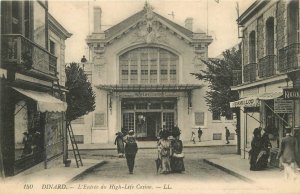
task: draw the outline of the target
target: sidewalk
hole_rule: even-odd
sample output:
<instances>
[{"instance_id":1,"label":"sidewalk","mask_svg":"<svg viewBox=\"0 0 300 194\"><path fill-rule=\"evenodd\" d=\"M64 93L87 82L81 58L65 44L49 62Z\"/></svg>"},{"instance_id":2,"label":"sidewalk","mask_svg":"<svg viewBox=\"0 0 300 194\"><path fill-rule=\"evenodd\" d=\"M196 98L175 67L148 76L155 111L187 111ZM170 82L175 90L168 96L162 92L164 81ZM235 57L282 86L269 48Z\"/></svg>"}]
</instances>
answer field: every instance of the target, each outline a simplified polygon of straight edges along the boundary
<instances>
[{"instance_id":1,"label":"sidewalk","mask_svg":"<svg viewBox=\"0 0 300 194\"><path fill-rule=\"evenodd\" d=\"M46 169L39 170L28 174L22 173L19 174L13 177L9 177L5 180L7 183L14 182L30 183L41 182L45 182L45 179L47 184L50 183L59 183L61 184L70 182L77 179L79 177L83 174L88 172L100 166L106 162L102 161L91 159L84 159L82 160L83 164L84 165L77 168L75 160L72 160L70 167L65 167L64 164L57 165L53 167Z\"/></svg>"},{"instance_id":2,"label":"sidewalk","mask_svg":"<svg viewBox=\"0 0 300 194\"><path fill-rule=\"evenodd\" d=\"M200 142L196 141L195 145L192 141L185 141L183 142L184 148L191 147L201 147L220 146L236 146L236 141L231 141L231 143L229 144L225 144L227 143L223 140L212 140L208 141L204 141ZM112 143L108 144L109 143L104 144L97 143L93 144L78 144L78 148L81 150L115 150L117 146ZM139 149L152 149L157 148L157 141L138 141L138 145ZM73 147L69 146L69 149Z\"/></svg>"},{"instance_id":3,"label":"sidewalk","mask_svg":"<svg viewBox=\"0 0 300 194\"><path fill-rule=\"evenodd\" d=\"M249 159L241 159L239 155L223 155L222 158L204 159L205 162L222 170L238 178L251 183L254 183L259 186L266 188L272 189L276 188L279 192L283 189L285 192L287 188L294 188L290 185L295 185L299 184L300 180L299 172L297 175L297 180L291 183L287 183L283 178L283 171L279 168L273 167L269 167L268 169L260 171L249 171ZM288 187L284 186L288 185Z\"/></svg>"}]
</instances>

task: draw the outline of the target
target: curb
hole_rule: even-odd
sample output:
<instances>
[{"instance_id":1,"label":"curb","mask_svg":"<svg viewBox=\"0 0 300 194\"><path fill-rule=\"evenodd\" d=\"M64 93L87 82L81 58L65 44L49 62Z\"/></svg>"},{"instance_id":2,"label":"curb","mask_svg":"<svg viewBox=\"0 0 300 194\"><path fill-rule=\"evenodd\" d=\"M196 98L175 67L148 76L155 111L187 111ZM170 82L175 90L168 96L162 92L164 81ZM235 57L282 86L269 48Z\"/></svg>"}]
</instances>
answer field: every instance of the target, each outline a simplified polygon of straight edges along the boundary
<instances>
[{"instance_id":1,"label":"curb","mask_svg":"<svg viewBox=\"0 0 300 194\"><path fill-rule=\"evenodd\" d=\"M194 148L209 147L216 147L231 146L238 146L236 145L230 144L232 145L205 145L201 146L193 145L183 146L183 148ZM117 150L117 148L78 148L80 152L81 151L96 150ZM152 147L139 147L139 149L156 149L158 148L154 146ZM71 149L67 150L70 151L74 151Z\"/></svg>"},{"instance_id":2,"label":"curb","mask_svg":"<svg viewBox=\"0 0 300 194\"><path fill-rule=\"evenodd\" d=\"M246 182L252 183L256 182L238 173L231 170L220 165L206 159L203 159L204 162L221 170L227 173L240 179Z\"/></svg>"},{"instance_id":3,"label":"curb","mask_svg":"<svg viewBox=\"0 0 300 194\"><path fill-rule=\"evenodd\" d=\"M86 169L72 178L68 181L66 182L67 184L73 182L77 180L85 174L89 173L96 168L97 168L107 163L106 161L102 161Z\"/></svg>"}]
</instances>

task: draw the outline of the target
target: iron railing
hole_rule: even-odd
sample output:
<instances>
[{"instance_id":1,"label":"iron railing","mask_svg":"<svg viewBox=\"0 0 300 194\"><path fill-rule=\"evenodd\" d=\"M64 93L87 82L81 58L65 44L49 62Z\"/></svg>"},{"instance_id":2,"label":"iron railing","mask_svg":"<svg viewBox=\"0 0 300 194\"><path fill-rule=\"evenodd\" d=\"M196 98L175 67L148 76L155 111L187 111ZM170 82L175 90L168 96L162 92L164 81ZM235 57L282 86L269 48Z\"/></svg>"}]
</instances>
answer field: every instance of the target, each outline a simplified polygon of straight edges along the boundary
<instances>
[{"instance_id":1,"label":"iron railing","mask_svg":"<svg viewBox=\"0 0 300 194\"><path fill-rule=\"evenodd\" d=\"M295 44L290 44L290 45L279 50L279 56L278 71L281 73L290 71L295 69L299 69L300 65L299 64L300 44L300 43L293 43Z\"/></svg>"},{"instance_id":2,"label":"iron railing","mask_svg":"<svg viewBox=\"0 0 300 194\"><path fill-rule=\"evenodd\" d=\"M257 63L250 63L246 65L245 65L243 69L243 73L244 83L251 82L255 81L256 79L256 75Z\"/></svg>"},{"instance_id":3,"label":"iron railing","mask_svg":"<svg viewBox=\"0 0 300 194\"><path fill-rule=\"evenodd\" d=\"M275 67L276 55L268 55L264 57L260 59L259 58L258 69L258 74L259 78L264 78L272 76L275 74Z\"/></svg>"},{"instance_id":4,"label":"iron railing","mask_svg":"<svg viewBox=\"0 0 300 194\"><path fill-rule=\"evenodd\" d=\"M233 74L233 78L232 83L233 81L232 85L235 86L236 86L242 83L242 70L233 70L232 72Z\"/></svg>"},{"instance_id":5,"label":"iron railing","mask_svg":"<svg viewBox=\"0 0 300 194\"><path fill-rule=\"evenodd\" d=\"M57 58L49 52L44 48L38 45L30 40L19 34L14 34L10 35L1 35L2 40L1 45L1 49L2 53L1 58L1 66L8 65L19 65L18 68L29 69L34 69L50 75L56 75L57 62Z\"/></svg>"}]
</instances>

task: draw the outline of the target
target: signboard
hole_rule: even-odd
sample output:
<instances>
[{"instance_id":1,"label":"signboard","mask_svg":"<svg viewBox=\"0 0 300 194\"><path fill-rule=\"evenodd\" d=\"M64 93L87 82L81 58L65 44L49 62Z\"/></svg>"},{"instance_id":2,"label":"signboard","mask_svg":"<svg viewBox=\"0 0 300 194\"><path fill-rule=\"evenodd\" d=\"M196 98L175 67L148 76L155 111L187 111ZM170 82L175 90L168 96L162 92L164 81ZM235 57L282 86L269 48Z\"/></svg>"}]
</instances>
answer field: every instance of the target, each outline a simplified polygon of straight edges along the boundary
<instances>
[{"instance_id":1,"label":"signboard","mask_svg":"<svg viewBox=\"0 0 300 194\"><path fill-rule=\"evenodd\" d=\"M125 92L121 93L120 92L119 96L124 98L125 97L177 97L182 96L180 92Z\"/></svg>"},{"instance_id":2,"label":"signboard","mask_svg":"<svg viewBox=\"0 0 300 194\"><path fill-rule=\"evenodd\" d=\"M292 89L284 89L283 92L284 99L300 99L300 92L299 90L295 88L290 88Z\"/></svg>"},{"instance_id":3,"label":"signboard","mask_svg":"<svg viewBox=\"0 0 300 194\"><path fill-rule=\"evenodd\" d=\"M237 101L231 102L230 101L230 106L231 108L240 107L259 107L260 105L260 101L256 98L244 98L246 99L241 99Z\"/></svg>"},{"instance_id":4,"label":"signboard","mask_svg":"<svg viewBox=\"0 0 300 194\"><path fill-rule=\"evenodd\" d=\"M274 113L293 113L293 102L292 100L278 99L274 99Z\"/></svg>"}]
</instances>

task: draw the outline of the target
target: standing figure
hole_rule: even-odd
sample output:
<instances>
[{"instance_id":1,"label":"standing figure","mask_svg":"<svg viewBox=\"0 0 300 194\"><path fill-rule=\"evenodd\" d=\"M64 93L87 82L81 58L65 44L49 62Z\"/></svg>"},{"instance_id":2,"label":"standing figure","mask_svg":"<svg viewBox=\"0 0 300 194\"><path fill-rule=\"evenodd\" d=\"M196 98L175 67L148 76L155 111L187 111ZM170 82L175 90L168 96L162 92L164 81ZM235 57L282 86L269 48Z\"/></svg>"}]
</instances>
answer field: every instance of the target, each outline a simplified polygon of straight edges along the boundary
<instances>
[{"instance_id":1,"label":"standing figure","mask_svg":"<svg viewBox=\"0 0 300 194\"><path fill-rule=\"evenodd\" d=\"M267 129L263 129L264 132L261 138L261 150L258 157L257 161L257 165L259 169L264 169L268 167L268 161L270 154L270 150L272 146L269 137L269 131Z\"/></svg>"},{"instance_id":2,"label":"standing figure","mask_svg":"<svg viewBox=\"0 0 300 194\"><path fill-rule=\"evenodd\" d=\"M124 156L124 145L123 134L122 132L118 132L117 134L116 132L116 138L114 144L117 145L117 149L119 158L123 158Z\"/></svg>"},{"instance_id":3,"label":"standing figure","mask_svg":"<svg viewBox=\"0 0 300 194\"><path fill-rule=\"evenodd\" d=\"M202 129L199 127L198 132L198 137L200 143L201 141L201 137L203 133Z\"/></svg>"},{"instance_id":4,"label":"standing figure","mask_svg":"<svg viewBox=\"0 0 300 194\"><path fill-rule=\"evenodd\" d=\"M259 128L255 128L253 134L254 135L252 140L251 143L251 150L249 151L250 161L250 170L253 171L259 170L257 163L257 159L262 147L261 144L261 132Z\"/></svg>"},{"instance_id":5,"label":"standing figure","mask_svg":"<svg viewBox=\"0 0 300 194\"><path fill-rule=\"evenodd\" d=\"M134 131L132 130L131 129L128 133L128 135L124 137L124 140L126 144L125 147L125 155L127 163L127 164L129 171L130 174L133 174L134 165L135 161L135 157L138 150L138 148L135 137L134 136Z\"/></svg>"},{"instance_id":6,"label":"standing figure","mask_svg":"<svg viewBox=\"0 0 300 194\"><path fill-rule=\"evenodd\" d=\"M180 135L180 131L178 134L178 132L174 133L173 131L173 136L175 139L171 141L171 151L172 149L170 164L172 172L176 172L180 173L183 171L185 171L184 163L183 161L184 155L182 151L183 149L183 144L181 140L179 139Z\"/></svg>"},{"instance_id":7,"label":"standing figure","mask_svg":"<svg viewBox=\"0 0 300 194\"><path fill-rule=\"evenodd\" d=\"M195 132L192 132L191 141L193 141L194 145L196 142L195 141L196 135L195 137Z\"/></svg>"},{"instance_id":8,"label":"standing figure","mask_svg":"<svg viewBox=\"0 0 300 194\"><path fill-rule=\"evenodd\" d=\"M295 173L296 163L295 165L296 159L296 154L298 151L298 146L296 138L291 135L291 129L292 128L288 127L286 129L286 136L282 139L281 143L280 150L277 156L278 159L281 158L282 164L284 168L284 176L285 180L295 180Z\"/></svg>"},{"instance_id":9,"label":"standing figure","mask_svg":"<svg viewBox=\"0 0 300 194\"><path fill-rule=\"evenodd\" d=\"M32 137L28 132L24 132L23 135L24 135L23 138L22 142L24 145L24 146L23 150L21 158L22 157L23 157L27 155L32 153Z\"/></svg>"},{"instance_id":10,"label":"standing figure","mask_svg":"<svg viewBox=\"0 0 300 194\"><path fill-rule=\"evenodd\" d=\"M226 139L226 143L227 141L226 145L227 144L231 143L229 142L230 132L228 128L227 129L227 125L225 128L226 132L225 131L226 135L225 133Z\"/></svg>"},{"instance_id":11,"label":"standing figure","mask_svg":"<svg viewBox=\"0 0 300 194\"><path fill-rule=\"evenodd\" d=\"M158 142L158 147L159 153L161 160L161 173L166 174L171 172L170 162L171 146L170 140L168 140L169 134L170 133L166 130L163 130L161 136L162 134L162 140L161 138Z\"/></svg>"}]
</instances>

